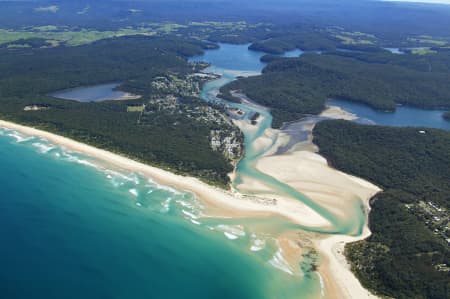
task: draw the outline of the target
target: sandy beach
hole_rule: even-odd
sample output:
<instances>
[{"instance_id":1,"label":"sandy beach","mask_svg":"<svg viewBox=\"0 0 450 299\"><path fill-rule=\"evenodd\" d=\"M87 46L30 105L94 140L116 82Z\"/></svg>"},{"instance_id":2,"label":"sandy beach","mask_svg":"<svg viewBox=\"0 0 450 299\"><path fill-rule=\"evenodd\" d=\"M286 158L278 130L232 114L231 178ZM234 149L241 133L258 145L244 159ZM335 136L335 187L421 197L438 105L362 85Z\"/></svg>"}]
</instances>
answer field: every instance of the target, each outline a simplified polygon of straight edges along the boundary
<instances>
[{"instance_id":1,"label":"sandy beach","mask_svg":"<svg viewBox=\"0 0 450 299\"><path fill-rule=\"evenodd\" d=\"M348 213L351 202L356 198L362 199L365 205L365 210L369 209L368 200L381 190L377 187L367 182L338 171L328 166L325 159L316 153L305 151L298 151L284 155L263 157L257 164L258 169L273 176L279 180L285 182L309 197L341 218L352 217ZM366 223L362 234L357 237L342 235L336 235L323 239L314 240L315 247L321 255L322 261L319 267L319 272L323 279L325 287L326 298L342 299L347 298L377 298L362 287L360 283L351 271L344 255L344 247L346 243L353 242L364 239L371 235Z\"/></svg>"},{"instance_id":2,"label":"sandy beach","mask_svg":"<svg viewBox=\"0 0 450 299\"><path fill-rule=\"evenodd\" d=\"M275 139L272 148L268 148L263 156L256 161L256 168L264 173L268 174L280 181L289 185L310 198L315 202L326 208L335 215L344 219L349 216L350 206L355 200L361 200L367 213L370 211L369 201L376 193L381 192L380 188L362 179L341 172L329 166L326 159L317 153L318 149L312 142L312 130L315 125L309 125L305 127L310 133L306 141L299 142L284 154L275 154L278 147L287 143L286 135L283 131L270 129L268 133L262 136L263 141L255 142L255 146L261 148L270 144L267 140L269 136ZM321 255L322 262L318 268L324 285L325 297L334 299L353 298L357 299L368 298L378 298L365 289L351 271L344 255L344 244L367 238L370 234L366 218L366 224L361 235L356 237L345 235L333 235L327 238L319 236L312 238L315 247ZM319 116L334 119L354 120L356 116L337 107L329 107ZM241 188L247 191L270 193L270 188L259 183L244 179Z\"/></svg>"},{"instance_id":3,"label":"sandy beach","mask_svg":"<svg viewBox=\"0 0 450 299\"><path fill-rule=\"evenodd\" d=\"M379 298L364 288L359 281L351 271L350 266L344 255L344 250L345 244L361 240L370 236L370 232L367 227L366 227L362 235L358 237L336 235L322 240L316 241L314 243L316 247L322 254L322 262L319 268L319 272L324 281L326 298L337 299L374 299Z\"/></svg>"},{"instance_id":4,"label":"sandy beach","mask_svg":"<svg viewBox=\"0 0 450 299\"><path fill-rule=\"evenodd\" d=\"M60 136L44 131L0 120L0 127L15 130L23 134L43 138L68 149L97 159L113 166L149 177L158 183L193 193L206 204L208 216L218 217L268 217L272 215L280 215L297 224L312 228L330 228L330 223L325 218L298 200L281 196L257 180L245 176L239 189L247 191L258 191L258 197L247 196L235 191L227 191L213 187L195 178L183 176L138 162L122 156ZM363 180L338 171L328 166L327 161L315 152L317 148L312 144L312 138L295 146L289 151L280 155L274 155L276 148L287 143L290 137L278 130L268 129L263 136L252 145L266 152L256 163L257 169L295 188L339 217L347 217L347 204L359 197L369 210L368 200L381 189ZM365 238L371 234L366 224L363 235L356 237L335 235L325 239L316 239L312 242L323 258L319 271L325 286L326 298L377 298L366 291L350 270L343 254L343 247L346 243ZM285 251L284 256L296 265L303 248L283 235L280 239L280 247ZM323 113L325 117L352 119L354 116L338 109L330 108ZM242 129L253 130L243 123L238 123Z\"/></svg>"},{"instance_id":5,"label":"sandy beach","mask_svg":"<svg viewBox=\"0 0 450 299\"><path fill-rule=\"evenodd\" d=\"M0 120L0 127L15 130L26 135L35 136L46 139L56 144L76 152L90 156L120 168L139 173L145 176L152 178L155 182L193 193L202 200L217 208L212 212L216 217L223 213L223 216L233 215L233 217L243 217L266 216L272 214L276 214L287 218L295 223L302 225L316 227L320 227L327 224L327 221L317 214L311 213L305 213L304 205L294 200L284 199L278 199L275 205L272 200L258 200L254 198L245 196L213 187L195 178L177 175L167 171L138 162L122 156L75 141L71 139L33 128L24 126L9 122Z\"/></svg>"},{"instance_id":6,"label":"sandy beach","mask_svg":"<svg viewBox=\"0 0 450 299\"><path fill-rule=\"evenodd\" d=\"M125 94L118 98L114 99L115 100L121 101L132 100L139 99L143 97L141 95L137 95L130 93L125 93Z\"/></svg>"},{"instance_id":7,"label":"sandy beach","mask_svg":"<svg viewBox=\"0 0 450 299\"><path fill-rule=\"evenodd\" d=\"M336 119L353 120L357 118L359 118L354 114L349 112L342 109L342 108L335 106L328 106L320 115L320 116L330 118Z\"/></svg>"},{"instance_id":8,"label":"sandy beach","mask_svg":"<svg viewBox=\"0 0 450 299\"><path fill-rule=\"evenodd\" d=\"M348 217L348 204L350 204L356 199L368 200L380 190L374 185L365 184L344 173L338 171L328 166L327 161L321 156L316 153L305 151L297 151L289 154L270 156L264 157L258 161L256 166L258 170L268 174L300 191L320 205L326 207L335 214L343 218Z\"/></svg>"}]
</instances>

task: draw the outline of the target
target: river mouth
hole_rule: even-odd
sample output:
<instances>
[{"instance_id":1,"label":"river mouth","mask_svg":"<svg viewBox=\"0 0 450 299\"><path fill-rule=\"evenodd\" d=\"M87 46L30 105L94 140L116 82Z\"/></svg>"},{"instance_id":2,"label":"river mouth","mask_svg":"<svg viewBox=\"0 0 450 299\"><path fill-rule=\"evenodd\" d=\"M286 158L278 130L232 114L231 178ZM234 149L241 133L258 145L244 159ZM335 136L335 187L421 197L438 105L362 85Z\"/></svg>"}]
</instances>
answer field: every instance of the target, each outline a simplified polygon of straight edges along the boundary
<instances>
[{"instance_id":1,"label":"river mouth","mask_svg":"<svg viewBox=\"0 0 450 299\"><path fill-rule=\"evenodd\" d=\"M284 130L272 130L272 117L270 110L246 99L244 95L233 94L242 99L241 103L234 103L223 100L217 97L221 87L241 76L259 75L266 64L259 60L265 53L250 51L247 45L234 45L220 44L220 48L205 52L204 56L196 57L192 61L202 60L212 65L204 71L221 75L221 78L205 84L200 97L206 101L218 101L223 102L229 107L239 110L242 114L239 118L234 118L234 122L244 134L246 153L236 167L233 177L232 188L238 192L252 196L260 196L271 197L282 196L299 201L328 221L332 226L319 228L315 227L298 227L304 230L321 233L339 233L357 235L361 233L364 225L366 216L365 211L361 209L360 200L353 200L348 206L353 216L348 219L336 215L293 187L258 169L257 164L267 156L286 154L301 142L307 143L311 141L311 132L314 125L319 121L329 118L325 116L314 116L286 125ZM298 49L283 55L287 57L295 57L304 53ZM247 187L249 185L259 185L262 190ZM259 115L256 121L252 118L255 114ZM225 68L231 60L232 62L229 69ZM311 150L314 150L312 143L310 143Z\"/></svg>"},{"instance_id":2,"label":"river mouth","mask_svg":"<svg viewBox=\"0 0 450 299\"><path fill-rule=\"evenodd\" d=\"M311 243L300 239L297 234L298 226L280 216L270 214L243 216L237 211L229 217L214 217L209 215L208 203L197 199L194 194L158 184L137 171L113 166L109 160L103 161L46 138L29 135L25 132L0 128L0 148L3 170L1 178L7 187L0 190L0 203L9 208L0 210L4 222L0 260L5 267L0 276L9 278L11 288L21 293L16 298L45 297L46 290L54 290L55 294L48 294L49 299L68 292L71 297L96 298L102 297L167 298L270 299L275 298L294 299L318 299L321 292L320 278L313 269L317 258ZM253 74L257 72L243 69L244 74ZM11 259L12 252L21 259ZM234 74L227 79L225 75L221 80L234 79ZM35 282L35 287L30 287L28 282ZM27 269L26 273L21 273L20 269ZM248 113L256 108L247 108ZM24 226L28 235L24 236Z\"/></svg>"},{"instance_id":3,"label":"river mouth","mask_svg":"<svg viewBox=\"0 0 450 299\"><path fill-rule=\"evenodd\" d=\"M200 97L206 101L220 101L242 113L232 119L245 135L245 155L238 164L233 175L232 188L242 194L267 198L286 198L296 200L304 204L311 213L315 213L328 221L329 225L323 226L294 225L288 228L304 235L315 234L313 238L321 239L334 234L341 235L346 242L363 238L370 235L367 225L369 207L368 200L381 190L368 182L339 172L329 167L325 159L317 154L318 149L312 142L312 131L316 123L328 119L345 119L364 124L376 124L394 126L423 126L450 129L450 124L442 120L442 111L432 111L399 106L396 112L389 114L378 112L366 106L350 102L334 100L327 102L328 107L321 115L313 116L284 125L280 131L272 129L272 116L269 109L248 101L244 95L233 94L244 99L239 103L231 103L217 97L220 87L242 76L259 75L266 64L260 62L263 53L249 51L247 45L227 45L221 44L219 49L206 52L203 56L194 58L212 64L204 71L221 75L222 78L206 83ZM315 289L319 289L319 276L308 274L315 279L308 280L307 284L316 285ZM289 54L284 57L296 57L302 54L301 50ZM301 259L302 268L313 265L306 260ZM313 296L320 299L320 293ZM257 119L253 118L255 114L259 115Z\"/></svg>"},{"instance_id":4,"label":"river mouth","mask_svg":"<svg viewBox=\"0 0 450 299\"><path fill-rule=\"evenodd\" d=\"M343 194L344 201L340 207L330 204L334 196L329 196L326 192L316 195L317 188L321 189L321 186L312 185L304 175L308 174L311 169L316 177L323 172L331 177L335 185L330 187L324 185L324 189L339 192L340 184L354 184L346 177L340 174L336 176L314 151L308 152L302 151L301 156L293 156L290 151L301 142L310 142L312 128L315 123L328 117L317 116L289 126L284 130L272 130L272 117L270 110L246 99L244 95L233 94L242 99L241 103L233 103L225 101L217 97L220 87L234 80L240 76L250 76L260 74L265 64L260 62L263 53L249 51L247 45L222 45L218 50L207 51L202 57L196 57L195 60L202 60L212 65L203 71L222 75L219 79L206 83L200 96L204 101L222 102L233 109L240 111L239 117L233 118L233 122L240 128L244 135L245 149L245 154L236 167L232 182L232 189L246 196L252 196L269 200L294 201L301 204L305 219L304 224L284 224L285 233L296 231L295 236L291 241L298 239L308 240L324 238L331 234L340 234L358 236L362 234L366 223L367 211L359 196L364 195L351 193L353 186L344 188L349 195ZM316 272L307 270L315 268L317 261L309 259L306 255L298 257L291 261L291 266L308 279L302 283L304 287L308 285L316 290L312 298L320 298L322 290L320 275ZM305 186L308 193L300 192L296 182L288 184L282 174L284 170L271 167L270 165L284 165L287 172L296 172L300 169L291 169L289 165L295 165L298 157L305 168L302 178L310 185ZM291 56L301 55L302 51L294 51ZM234 61L230 69L226 68L228 61ZM317 220L308 222L307 217ZM282 159L272 161L269 159ZM254 115L258 115L255 121Z\"/></svg>"},{"instance_id":5,"label":"river mouth","mask_svg":"<svg viewBox=\"0 0 450 299\"><path fill-rule=\"evenodd\" d=\"M130 297L183 298L257 299L313 299L324 298L321 279L315 268L319 261L309 239L325 237L333 233L359 235L367 215L359 198L349 198L347 214L340 214L339 206L330 205L325 196L322 202L308 203L309 193L302 199L315 210L332 220L332 225L324 228L297 225L280 216L237 218L217 218L202 214L204 205L191 194L160 185L139 174L113 168L106 162L107 169L99 168L96 161L58 146L44 139L27 136L11 130L0 129L1 146L4 187L0 199L5 208L1 210L3 227L0 258L5 270L2 274L12 284L18 276L26 280L11 287L30 290L21 298L30 298L49 289L74 297L95 298L116 296L122 298ZM296 151L296 145L309 141L311 125L316 119L306 119L299 123L292 123L280 132L270 129L271 115L266 108L245 101L241 104L231 104L245 112L241 120L249 149L245 158L238 167L238 178L234 182L234 188L242 192L271 198L280 194L265 194L272 192L298 198L297 188L282 183L284 179L275 175L297 170L289 167L299 166L299 176L314 177L314 169L326 171L323 161L311 150ZM260 70L237 66L237 70L215 69L222 72L222 78L205 85L202 95L206 100L216 100L217 88L238 75L258 74ZM246 190L249 179L265 182L274 190ZM347 182L343 174L333 187L339 191ZM74 274L90 292L88 297L74 280ZM260 113L255 126L250 121L255 112ZM7 258L11 251L21 259ZM313 189L317 186L301 186L302 190ZM301 165L291 162L292 154L295 161L303 161ZM282 170L264 168L279 165ZM23 228L28 222L27 235L23 234ZM27 269L27 271L7 271L7 269ZM290 139L283 139L291 131ZM10 246L18 241L21 246Z\"/></svg>"}]
</instances>

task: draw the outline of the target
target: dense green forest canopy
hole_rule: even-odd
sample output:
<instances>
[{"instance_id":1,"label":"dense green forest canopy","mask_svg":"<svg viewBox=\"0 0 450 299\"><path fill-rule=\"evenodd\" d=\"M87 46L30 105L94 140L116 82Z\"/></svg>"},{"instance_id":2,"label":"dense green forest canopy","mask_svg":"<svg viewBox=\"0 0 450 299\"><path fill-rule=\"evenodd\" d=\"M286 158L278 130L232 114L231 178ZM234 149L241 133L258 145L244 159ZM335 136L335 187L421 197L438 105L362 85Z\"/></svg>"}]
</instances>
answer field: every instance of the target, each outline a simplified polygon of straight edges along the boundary
<instances>
[{"instance_id":1,"label":"dense green forest canopy","mask_svg":"<svg viewBox=\"0 0 450 299\"><path fill-rule=\"evenodd\" d=\"M368 53L363 51L354 51L350 52L340 51L336 51L330 54L354 59L364 63L401 66L410 69L423 72L450 73L450 51L448 50L440 49L435 53L427 55L417 55L405 54L403 55L393 54L386 50L381 49L380 51L372 52Z\"/></svg>"},{"instance_id":2,"label":"dense green forest canopy","mask_svg":"<svg viewBox=\"0 0 450 299\"><path fill-rule=\"evenodd\" d=\"M186 57L202 53L204 46L201 42L172 37L154 38L136 36L103 40L88 45L76 47L61 47L46 49L20 49L14 50L0 49L0 97L20 97L42 95L62 89L111 82L123 82L128 89L140 94L145 93L145 82L150 81L153 77L164 74L168 71L185 72L191 71L192 67L187 64Z\"/></svg>"},{"instance_id":3,"label":"dense green forest canopy","mask_svg":"<svg viewBox=\"0 0 450 299\"><path fill-rule=\"evenodd\" d=\"M347 0L284 0L246 1L230 0L218 1L196 0L177 1L173 0L152 0L140 1L118 0L85 0L79 1L57 0L10 0L0 2L0 44L6 29L17 33L18 39L29 37L39 37L32 34L46 29L50 32L39 32L47 37L52 37L56 31L64 31L70 39L75 38L75 43L83 42L82 37L76 37L80 33L89 35L88 39L105 36L109 37L136 32L157 34L171 32L186 36L198 37L215 41L237 43L253 43L252 48L274 53L298 47L304 50L331 50L337 47L369 50L378 47L449 47L450 8L446 6L425 6L420 4L392 3L381 1ZM237 23L253 24L244 28ZM12 32L6 32L9 40Z\"/></svg>"},{"instance_id":4,"label":"dense green forest canopy","mask_svg":"<svg viewBox=\"0 0 450 299\"><path fill-rule=\"evenodd\" d=\"M250 50L260 51L272 54L283 54L284 52L296 49L301 49L308 52L310 50L315 51L319 50L324 51L328 51L335 50L340 44L339 40L333 37L329 32L305 25L301 25L297 26L293 25L291 26L286 26L277 28L268 34L264 40L253 43L249 48Z\"/></svg>"},{"instance_id":5,"label":"dense green forest canopy","mask_svg":"<svg viewBox=\"0 0 450 299\"><path fill-rule=\"evenodd\" d=\"M174 37L153 38L145 37L127 37L104 40L92 44L76 47L62 47L47 49L0 50L0 118L40 128L123 154L130 157L177 172L193 174L211 182L225 186L229 179L227 174L233 168L220 153L212 151L209 142L210 124L194 120L182 115L160 114L158 121L151 122L152 115L146 125L138 125L139 113L127 113L128 105L142 105L152 96L150 81L156 76L171 73L181 75L192 71L192 66L188 64L186 57L202 53L205 44L197 41ZM141 100L127 101L109 101L98 103L82 103L51 98L46 94L62 89L110 82L123 82L122 89L142 95ZM49 108L38 111L25 111L24 106L37 105Z\"/></svg>"},{"instance_id":6,"label":"dense green forest canopy","mask_svg":"<svg viewBox=\"0 0 450 299\"><path fill-rule=\"evenodd\" d=\"M240 90L253 100L270 108L274 117L273 126L323 111L327 98L342 98L365 103L377 109L394 110L397 104L409 104L425 108L450 107L450 8L446 6L425 6L421 4L395 4L381 1L343 0L278 0L256 1L162 0L147 1L97 0L69 1L26 0L22 1L0 1L0 118L54 132L179 173L195 175L211 183L227 186L232 165L222 154L211 149L209 138L211 130L218 130L217 123L198 120L178 111L167 110L151 113L147 103L156 96L151 82L155 77L173 75L181 77L195 71L186 58L216 45L204 42L251 43L250 49L279 55L289 50L322 51L324 55L306 54L299 58L281 59L273 55L262 57L269 64L262 75L238 80L222 89L224 98L238 100L229 91ZM450 133L432 129L368 127L340 121L327 121L318 124L314 131L315 141L333 166L346 172L365 178L382 187L385 191L373 198L370 224L373 234L369 239L347 247L347 254L358 277L365 286L380 294L398 298L427 298L440 299L449 297L449 249L444 240L448 237L448 214L450 195ZM86 103L54 99L47 95L60 89L120 81L120 89L142 95L141 100ZM177 100L187 111L212 107L187 96ZM408 54L393 55L382 47L398 47ZM35 105L44 109L26 112L25 107ZM443 116L450 120L450 112Z\"/></svg>"},{"instance_id":7,"label":"dense green forest canopy","mask_svg":"<svg viewBox=\"0 0 450 299\"><path fill-rule=\"evenodd\" d=\"M326 157L331 165L342 171L364 178L382 187L384 191L373 198L369 220L372 236L366 240L348 245L346 252L358 277L364 285L379 294L401 299L412 298L448 298L449 293L450 253L446 240L449 236L448 227L448 212L450 208L450 132L435 129L421 128L397 128L360 125L345 121L326 121L318 123L314 131L314 142L320 147L320 153Z\"/></svg>"},{"instance_id":8,"label":"dense green forest canopy","mask_svg":"<svg viewBox=\"0 0 450 299\"><path fill-rule=\"evenodd\" d=\"M263 71L261 76L240 79L222 88L222 93L229 98L229 92L233 90L239 90L255 101L272 109L274 117L273 127L279 127L283 122L295 120L305 115L321 113L327 99L334 98L350 100L365 103L376 109L387 111L394 111L397 104L406 104L424 108L450 108L450 74L449 69L450 53L446 51L425 57L409 54L397 55L384 51L379 53L353 53L333 52L321 54L305 54L298 58L284 58L276 59L272 56L264 56L265 61L271 61Z\"/></svg>"},{"instance_id":9,"label":"dense green forest canopy","mask_svg":"<svg viewBox=\"0 0 450 299\"><path fill-rule=\"evenodd\" d=\"M278 0L252 1L224 0L220 1L194 0L177 1L173 0L152 0L140 1L118 0L85 0L79 1L57 0L25 0L11 1L0 1L0 28L20 28L24 26L43 26L47 25L78 26L86 28L94 28L102 30L113 30L147 22L175 22L180 23L197 22L206 20L215 21L245 21L254 23L267 22L284 25L298 22L311 24L319 26L338 26L346 28L354 28L355 31L368 32L392 41L400 41L399 36L407 34L448 36L450 25L450 9L446 6L425 6L420 4L400 3L392 3L381 1L347 0Z\"/></svg>"}]
</instances>

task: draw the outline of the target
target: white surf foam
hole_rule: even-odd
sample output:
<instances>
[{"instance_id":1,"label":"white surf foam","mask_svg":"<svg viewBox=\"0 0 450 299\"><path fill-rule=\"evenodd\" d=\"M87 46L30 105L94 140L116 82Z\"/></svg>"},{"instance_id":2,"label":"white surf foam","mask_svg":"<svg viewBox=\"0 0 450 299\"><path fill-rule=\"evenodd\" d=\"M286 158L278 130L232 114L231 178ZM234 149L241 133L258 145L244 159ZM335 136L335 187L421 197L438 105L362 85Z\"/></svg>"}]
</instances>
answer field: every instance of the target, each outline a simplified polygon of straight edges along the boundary
<instances>
[{"instance_id":1,"label":"white surf foam","mask_svg":"<svg viewBox=\"0 0 450 299\"><path fill-rule=\"evenodd\" d=\"M325 296L325 290L324 292L325 288L323 278L318 271L317 274L319 277L320 286L321 292L321 298L324 298Z\"/></svg>"},{"instance_id":2,"label":"white surf foam","mask_svg":"<svg viewBox=\"0 0 450 299\"><path fill-rule=\"evenodd\" d=\"M102 169L105 174L106 174L107 178L113 181L113 183L116 187L120 185L124 185L124 182L132 182L136 185L140 184L138 183L139 179L136 175L132 174L130 175L126 175L117 171L116 171L109 169Z\"/></svg>"},{"instance_id":3,"label":"white surf foam","mask_svg":"<svg viewBox=\"0 0 450 299\"><path fill-rule=\"evenodd\" d=\"M133 196L138 197L139 195L139 194L137 190L138 189L133 189L135 188L131 189L130 188L129 193L131 193Z\"/></svg>"},{"instance_id":4,"label":"white surf foam","mask_svg":"<svg viewBox=\"0 0 450 299\"><path fill-rule=\"evenodd\" d=\"M185 201L181 200L176 200L176 203L180 204L182 207L187 208L192 208L193 206L193 205Z\"/></svg>"},{"instance_id":5,"label":"white surf foam","mask_svg":"<svg viewBox=\"0 0 450 299\"><path fill-rule=\"evenodd\" d=\"M261 250L265 248L266 242L265 240L261 239L253 239L252 246L251 244L250 250L256 252Z\"/></svg>"},{"instance_id":6,"label":"white surf foam","mask_svg":"<svg viewBox=\"0 0 450 299\"><path fill-rule=\"evenodd\" d=\"M135 185L139 185L140 183L140 181L137 175L133 174L131 177L133 182L134 182Z\"/></svg>"},{"instance_id":7,"label":"white surf foam","mask_svg":"<svg viewBox=\"0 0 450 299\"><path fill-rule=\"evenodd\" d=\"M7 134L7 135L16 139L16 142L20 143L23 142L31 140L35 138L36 137L30 136L24 136L15 131L13 131Z\"/></svg>"},{"instance_id":8,"label":"white surf foam","mask_svg":"<svg viewBox=\"0 0 450 299\"><path fill-rule=\"evenodd\" d=\"M94 163L91 162L83 159L78 159L75 161L79 164L95 168L99 168L99 166Z\"/></svg>"},{"instance_id":9,"label":"white surf foam","mask_svg":"<svg viewBox=\"0 0 450 299\"><path fill-rule=\"evenodd\" d=\"M202 224L200 222L193 219L190 219L190 220L193 224L200 225Z\"/></svg>"},{"instance_id":10,"label":"white surf foam","mask_svg":"<svg viewBox=\"0 0 450 299\"><path fill-rule=\"evenodd\" d=\"M160 210L162 213L166 213L170 211L170 204L172 200L171 196L170 198L169 196L162 204L162 209Z\"/></svg>"},{"instance_id":11,"label":"white surf foam","mask_svg":"<svg viewBox=\"0 0 450 299\"><path fill-rule=\"evenodd\" d=\"M99 165L95 164L95 163L79 157L75 153L62 148L62 151L60 155L57 155L55 156L60 157L65 160L90 167L97 169L101 169Z\"/></svg>"},{"instance_id":12,"label":"white surf foam","mask_svg":"<svg viewBox=\"0 0 450 299\"><path fill-rule=\"evenodd\" d=\"M239 238L239 237L233 234L227 232L223 232L226 237L231 240L234 240Z\"/></svg>"},{"instance_id":13,"label":"white surf foam","mask_svg":"<svg viewBox=\"0 0 450 299\"><path fill-rule=\"evenodd\" d=\"M55 147L54 145L49 145L37 142L31 144L38 149L40 153L47 153L52 150L56 148Z\"/></svg>"},{"instance_id":14,"label":"white surf foam","mask_svg":"<svg viewBox=\"0 0 450 299\"><path fill-rule=\"evenodd\" d=\"M198 217L192 213L185 210L182 210L182 213L186 216L187 216L191 219L198 219Z\"/></svg>"},{"instance_id":15,"label":"white surf foam","mask_svg":"<svg viewBox=\"0 0 450 299\"><path fill-rule=\"evenodd\" d=\"M281 248L280 248L269 262L272 266L278 269L291 275L293 275L294 274L288 262L284 259L283 254Z\"/></svg>"},{"instance_id":16,"label":"white surf foam","mask_svg":"<svg viewBox=\"0 0 450 299\"><path fill-rule=\"evenodd\" d=\"M224 233L225 236L229 239L234 240L240 237L244 237L246 234L244 230L243 226L239 225L217 225L215 229L220 231Z\"/></svg>"},{"instance_id":17,"label":"white surf foam","mask_svg":"<svg viewBox=\"0 0 450 299\"><path fill-rule=\"evenodd\" d=\"M173 194L178 195L182 194L181 192L171 187L162 185L156 184L156 188L160 190L167 191Z\"/></svg>"}]
</instances>

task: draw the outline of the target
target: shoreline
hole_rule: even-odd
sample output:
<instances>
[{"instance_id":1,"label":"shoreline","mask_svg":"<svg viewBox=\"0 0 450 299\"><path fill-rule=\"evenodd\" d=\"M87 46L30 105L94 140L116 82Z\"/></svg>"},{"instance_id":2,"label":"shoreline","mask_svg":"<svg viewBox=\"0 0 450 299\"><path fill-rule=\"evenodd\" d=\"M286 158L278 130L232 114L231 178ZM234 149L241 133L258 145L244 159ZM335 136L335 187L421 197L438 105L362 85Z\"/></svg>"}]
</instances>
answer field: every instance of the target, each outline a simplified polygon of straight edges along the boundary
<instances>
[{"instance_id":1,"label":"shoreline","mask_svg":"<svg viewBox=\"0 0 450 299\"><path fill-rule=\"evenodd\" d=\"M276 196L269 191L266 195L255 197L247 196L234 191L227 191L207 184L194 177L181 176L159 168L141 163L125 157L65 137L41 130L6 121L0 120L0 127L17 131L26 135L42 138L73 151L89 156L124 170L132 171L153 179L156 183L172 187L176 189L192 193L208 205L206 217L233 217L237 218L252 217L267 217L273 215L278 215L288 219L294 223L304 226L312 227L329 227L328 221L300 202L286 197ZM324 259L318 269L318 274L323 282L326 298L336 299L341 298L378 298L364 289L346 264L345 258L342 254L342 247L347 243L367 238L370 234L366 221L363 234L357 237L353 237L345 235L333 235L327 238L313 238L311 241ZM287 155L276 155L272 156L263 156L262 159L274 157L279 158ZM368 201L371 196L363 201L366 209L369 209ZM294 163L298 163L298 156L295 160L289 160ZM353 179L360 180L359 184L366 181L357 178ZM340 111L332 115L337 117ZM296 255L290 252L289 256Z\"/></svg>"},{"instance_id":2,"label":"shoreline","mask_svg":"<svg viewBox=\"0 0 450 299\"><path fill-rule=\"evenodd\" d=\"M345 255L345 245L351 243L363 240L371 236L371 232L368 223L369 214L371 209L370 205L370 201L377 193L382 191L379 187L375 186L379 189L373 194L362 199L366 215L365 224L362 232L359 236L337 235L333 235L327 238L313 241L315 245L322 254L324 260L317 270L322 278L326 287L325 292L328 297L335 299L349 298L368 299L380 299L380 297L372 293L363 286L351 270L351 266ZM327 106L327 109L322 112L321 116L332 118L339 118L352 121L358 117L339 107L333 106ZM366 180L343 173L352 180L362 185L372 184Z\"/></svg>"},{"instance_id":3,"label":"shoreline","mask_svg":"<svg viewBox=\"0 0 450 299\"><path fill-rule=\"evenodd\" d=\"M6 121L0 120L0 127L2 127L20 132L26 135L40 137L58 145L79 153L92 157L122 169L136 172L152 179L159 184L173 187L181 191L191 192L196 195L199 199L208 203L217 211L212 211L212 215L219 217L227 217L231 214L235 217L258 217L276 214L286 218L297 224L306 226L317 227L321 227L328 224L325 220L313 214L305 213L303 205L298 201L280 198L274 204L273 200L262 198L254 198L208 185L196 178L192 177L178 175L162 169L135 161L129 158L76 141L65 137L41 130Z\"/></svg>"},{"instance_id":4,"label":"shoreline","mask_svg":"<svg viewBox=\"0 0 450 299\"><path fill-rule=\"evenodd\" d=\"M333 235L327 238L320 240L314 240L313 242L318 251L322 253L322 262L318 268L318 272L323 280L324 281L326 298L337 299L350 299L354 298L359 299L381 299L362 286L360 282L351 270L350 265L344 253L345 247L346 244L356 242L367 238L372 234L366 225L363 232L360 236L354 237L346 235Z\"/></svg>"},{"instance_id":5,"label":"shoreline","mask_svg":"<svg viewBox=\"0 0 450 299\"><path fill-rule=\"evenodd\" d=\"M366 217L362 233L358 236L334 234L326 237L316 234L311 240L323 260L319 265L318 270L325 298L330 299L372 299L379 298L364 288L351 270L344 254L344 245L364 239L372 235L368 226L368 217L370 209L369 200L382 189L362 179L339 171L329 166L327 160L318 153L318 148L312 141L312 133L315 123L306 123L303 128L308 132L307 139L296 143L284 153L277 154L279 147L287 143L290 137L284 130L272 130L276 140L273 146L266 151L256 162L256 168L261 171L294 188L328 209L341 218L354 216L346 214L347 210L355 198L359 198L363 204L366 212ZM335 106L329 106L318 116L333 119L355 120L357 116ZM249 191L256 191L251 188L262 190L262 186L248 182Z\"/></svg>"}]
</instances>

